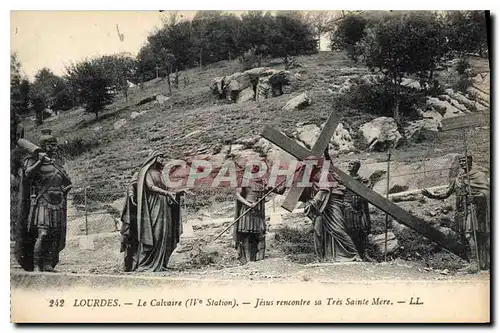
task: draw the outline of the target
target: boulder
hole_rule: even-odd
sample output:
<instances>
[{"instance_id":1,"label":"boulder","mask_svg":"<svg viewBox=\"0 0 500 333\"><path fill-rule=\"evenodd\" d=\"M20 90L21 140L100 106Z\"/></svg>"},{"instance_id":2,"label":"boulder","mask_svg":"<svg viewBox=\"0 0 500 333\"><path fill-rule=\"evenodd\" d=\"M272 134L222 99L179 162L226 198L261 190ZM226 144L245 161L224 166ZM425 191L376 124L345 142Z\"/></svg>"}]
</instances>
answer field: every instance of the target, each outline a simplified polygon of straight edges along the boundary
<instances>
[{"instance_id":1,"label":"boulder","mask_svg":"<svg viewBox=\"0 0 500 333\"><path fill-rule=\"evenodd\" d=\"M144 98L137 103L136 106L140 106L154 101L156 100L156 95L151 95L153 96L149 96L145 98Z\"/></svg>"},{"instance_id":2,"label":"boulder","mask_svg":"<svg viewBox=\"0 0 500 333\"><path fill-rule=\"evenodd\" d=\"M267 99L267 98L281 96L283 93L283 89L286 85L290 85L291 81L291 73L288 71L270 69L264 72L262 72L258 80L257 89L256 100Z\"/></svg>"},{"instance_id":3,"label":"boulder","mask_svg":"<svg viewBox=\"0 0 500 333\"><path fill-rule=\"evenodd\" d=\"M294 136L299 142L303 143L306 148L311 149L318 138L320 134L321 130L320 129L317 125L313 124L307 124L305 125L299 126L296 130L294 134Z\"/></svg>"},{"instance_id":4,"label":"boulder","mask_svg":"<svg viewBox=\"0 0 500 333\"><path fill-rule=\"evenodd\" d=\"M385 251L385 234L378 234L376 235L369 235L368 240L369 244L372 245L379 255L384 255ZM393 232L388 232L387 235L387 254L391 254L395 252L399 249L399 244L397 239Z\"/></svg>"},{"instance_id":5,"label":"boulder","mask_svg":"<svg viewBox=\"0 0 500 333\"><path fill-rule=\"evenodd\" d=\"M160 104L161 105L163 104L171 98L166 96L165 96L161 94L157 94L159 95L156 95L156 103Z\"/></svg>"},{"instance_id":6,"label":"boulder","mask_svg":"<svg viewBox=\"0 0 500 333\"><path fill-rule=\"evenodd\" d=\"M488 72L483 72L485 73L480 73L478 74L472 79L474 87L489 95L490 93L490 73Z\"/></svg>"},{"instance_id":7,"label":"boulder","mask_svg":"<svg viewBox=\"0 0 500 333\"><path fill-rule=\"evenodd\" d=\"M473 111L476 110L481 112L486 111L489 109L477 102L471 100L459 92L454 92L451 88L445 90L446 94L452 98L453 99L464 105L469 111Z\"/></svg>"},{"instance_id":8,"label":"boulder","mask_svg":"<svg viewBox=\"0 0 500 333\"><path fill-rule=\"evenodd\" d=\"M219 96L222 96L223 94L223 89L224 77L215 77L217 78L213 78L209 86L212 91L213 92Z\"/></svg>"},{"instance_id":9,"label":"boulder","mask_svg":"<svg viewBox=\"0 0 500 333\"><path fill-rule=\"evenodd\" d=\"M404 86L415 89L421 89L421 87L420 83L416 80L408 78L403 78L401 85Z\"/></svg>"},{"instance_id":10,"label":"boulder","mask_svg":"<svg viewBox=\"0 0 500 333\"><path fill-rule=\"evenodd\" d=\"M270 81L269 83L269 78L271 74L269 74L269 70L268 72L264 73L259 77L257 86L255 99L259 101L260 100L267 99L272 97L272 87Z\"/></svg>"},{"instance_id":11,"label":"boulder","mask_svg":"<svg viewBox=\"0 0 500 333\"><path fill-rule=\"evenodd\" d=\"M405 135L406 139L412 142L422 142L425 138L425 131L430 131L437 132L441 127L441 121L437 119L442 118L437 112L433 112L437 115L435 118L431 111L427 111L426 114L429 116L421 120L412 121L408 123L404 130L405 130Z\"/></svg>"},{"instance_id":12,"label":"boulder","mask_svg":"<svg viewBox=\"0 0 500 333\"><path fill-rule=\"evenodd\" d=\"M246 73L240 73L238 72L224 78L224 90L235 91L239 92L249 87L251 87L250 75Z\"/></svg>"},{"instance_id":13,"label":"boulder","mask_svg":"<svg viewBox=\"0 0 500 333\"><path fill-rule=\"evenodd\" d=\"M396 123L393 118L387 117L379 117L361 126L360 130L363 136L369 147L368 150L371 151L383 151L391 147L395 148L401 144L403 140L402 135L398 131Z\"/></svg>"},{"instance_id":14,"label":"boulder","mask_svg":"<svg viewBox=\"0 0 500 333\"><path fill-rule=\"evenodd\" d=\"M294 157L284 151L264 138L260 138L253 146L253 150L258 153L262 156L267 158L267 160L272 161L289 161L294 159Z\"/></svg>"},{"instance_id":15,"label":"boulder","mask_svg":"<svg viewBox=\"0 0 500 333\"><path fill-rule=\"evenodd\" d=\"M427 105L431 107L443 116L443 118L448 118L460 115L464 114L463 113L462 111L451 104L447 101L434 97L428 97L426 103Z\"/></svg>"},{"instance_id":16,"label":"boulder","mask_svg":"<svg viewBox=\"0 0 500 333\"><path fill-rule=\"evenodd\" d=\"M353 140L351 135L348 129L344 127L343 123L339 123L331 139L331 143L337 148L339 152L351 152L355 150L355 148Z\"/></svg>"},{"instance_id":17,"label":"boulder","mask_svg":"<svg viewBox=\"0 0 500 333\"><path fill-rule=\"evenodd\" d=\"M249 101L254 100L254 95L255 95L254 91L252 87L249 87L239 92L237 99L237 103L243 103Z\"/></svg>"},{"instance_id":18,"label":"boulder","mask_svg":"<svg viewBox=\"0 0 500 333\"><path fill-rule=\"evenodd\" d=\"M267 71L272 70L268 67L258 67L256 68L255 68L244 71L245 74L250 75L250 77L258 77L263 73Z\"/></svg>"},{"instance_id":19,"label":"boulder","mask_svg":"<svg viewBox=\"0 0 500 333\"><path fill-rule=\"evenodd\" d=\"M307 93L303 93L289 100L283 108L284 110L288 110L301 109L306 107L311 104L312 100L311 99Z\"/></svg>"},{"instance_id":20,"label":"boulder","mask_svg":"<svg viewBox=\"0 0 500 333\"><path fill-rule=\"evenodd\" d=\"M120 129L122 127L126 124L127 121L125 119L121 119L117 121L113 124L113 128L116 130Z\"/></svg>"},{"instance_id":21,"label":"boulder","mask_svg":"<svg viewBox=\"0 0 500 333\"><path fill-rule=\"evenodd\" d=\"M475 98L475 100L481 104L486 107L490 105L490 98L489 94L486 93L474 86L467 88L467 91L468 95L476 97Z\"/></svg>"}]
</instances>

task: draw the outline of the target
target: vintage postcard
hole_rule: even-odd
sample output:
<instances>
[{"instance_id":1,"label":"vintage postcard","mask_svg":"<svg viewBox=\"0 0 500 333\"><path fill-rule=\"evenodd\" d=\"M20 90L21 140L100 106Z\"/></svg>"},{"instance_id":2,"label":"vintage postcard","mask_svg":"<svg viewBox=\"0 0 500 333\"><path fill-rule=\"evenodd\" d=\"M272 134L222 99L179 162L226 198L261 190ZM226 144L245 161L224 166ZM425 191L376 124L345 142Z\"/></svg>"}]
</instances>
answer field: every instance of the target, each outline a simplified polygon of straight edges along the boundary
<instances>
[{"instance_id":1,"label":"vintage postcard","mask_svg":"<svg viewBox=\"0 0 500 333\"><path fill-rule=\"evenodd\" d=\"M323 11L11 11L10 102L10 183L10 243L11 321L15 323L418 323L490 323L491 126L490 121L490 24L488 11L393 11L335 10Z\"/></svg>"}]
</instances>

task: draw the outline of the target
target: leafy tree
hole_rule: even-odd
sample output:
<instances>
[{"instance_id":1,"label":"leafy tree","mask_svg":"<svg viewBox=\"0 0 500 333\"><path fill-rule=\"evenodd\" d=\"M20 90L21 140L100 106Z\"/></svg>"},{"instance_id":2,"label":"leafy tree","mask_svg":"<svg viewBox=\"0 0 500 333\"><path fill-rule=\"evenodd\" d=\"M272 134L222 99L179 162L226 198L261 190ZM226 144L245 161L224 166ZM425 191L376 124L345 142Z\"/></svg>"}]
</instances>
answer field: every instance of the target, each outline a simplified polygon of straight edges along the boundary
<instances>
[{"instance_id":1,"label":"leafy tree","mask_svg":"<svg viewBox=\"0 0 500 333\"><path fill-rule=\"evenodd\" d=\"M97 121L99 112L103 110L105 106L111 103L113 99L111 88L113 85L113 80L107 74L99 60L94 59L92 60L85 60L76 64L73 64L66 68L66 78L75 92L80 103L85 109L88 112L94 113Z\"/></svg>"},{"instance_id":2,"label":"leafy tree","mask_svg":"<svg viewBox=\"0 0 500 333\"><path fill-rule=\"evenodd\" d=\"M432 78L432 73L445 51L442 46L444 42L444 37L437 16L429 13L416 13L386 17L366 29L365 35L359 43L360 49L365 63L370 69L380 71L391 81L395 100L394 113L394 118L401 127L401 118L399 112L401 85L402 80L406 75L417 74L425 81Z\"/></svg>"},{"instance_id":3,"label":"leafy tree","mask_svg":"<svg viewBox=\"0 0 500 333\"><path fill-rule=\"evenodd\" d=\"M11 114L15 113L19 115L28 113L29 108L29 96L30 84L26 77L21 73L21 65L17 57L17 53L11 54L10 71L10 100Z\"/></svg>"},{"instance_id":4,"label":"leafy tree","mask_svg":"<svg viewBox=\"0 0 500 333\"><path fill-rule=\"evenodd\" d=\"M141 85L146 81L148 81L156 77L156 69L157 63L153 49L151 45L147 44L141 48L137 56L137 73L140 78Z\"/></svg>"},{"instance_id":5,"label":"leafy tree","mask_svg":"<svg viewBox=\"0 0 500 333\"><path fill-rule=\"evenodd\" d=\"M144 48L149 47L152 53L156 54L160 52L162 48L168 49L171 54L176 58L176 64L179 69L185 69L191 67L193 60L196 56L193 50L195 47L193 33L190 21L180 21L173 19L170 23L166 22L163 27L148 37L148 44Z\"/></svg>"},{"instance_id":6,"label":"leafy tree","mask_svg":"<svg viewBox=\"0 0 500 333\"><path fill-rule=\"evenodd\" d=\"M43 104L47 107L56 110L68 110L73 106L72 103L71 92L66 81L63 78L56 75L48 68L43 68L35 74L35 79L32 85L31 92L32 99L43 99ZM42 102L38 101L36 103L39 107Z\"/></svg>"},{"instance_id":7,"label":"leafy tree","mask_svg":"<svg viewBox=\"0 0 500 333\"><path fill-rule=\"evenodd\" d=\"M286 68L288 68L288 64L289 56L293 56L303 54L309 54L317 52L317 40L315 37L313 32L298 13L294 12L279 12L275 17L275 23L271 32L271 43L269 46L271 56L283 57Z\"/></svg>"},{"instance_id":8,"label":"leafy tree","mask_svg":"<svg viewBox=\"0 0 500 333\"><path fill-rule=\"evenodd\" d=\"M97 66L101 66L104 73L110 79L111 83L110 89L113 91L118 91L122 92L128 103L128 96L129 80L133 80L136 75L136 69L137 65L135 59L126 55L118 54L113 55L109 55L94 59Z\"/></svg>"},{"instance_id":9,"label":"leafy tree","mask_svg":"<svg viewBox=\"0 0 500 333\"><path fill-rule=\"evenodd\" d=\"M335 30L331 35L330 44L331 49L340 50L345 50L352 60L356 60L360 54L360 50L358 44L365 35L365 29L367 25L367 19L360 15L355 15L351 14L339 21Z\"/></svg>"},{"instance_id":10,"label":"leafy tree","mask_svg":"<svg viewBox=\"0 0 500 333\"><path fill-rule=\"evenodd\" d=\"M211 23L219 19L222 13L223 12L217 11L198 11L191 22L193 30L193 35L194 47L197 51L198 57L198 66L202 69L205 60L209 57L207 50L210 46L210 30L209 28Z\"/></svg>"},{"instance_id":11,"label":"leafy tree","mask_svg":"<svg viewBox=\"0 0 500 333\"><path fill-rule=\"evenodd\" d=\"M165 78L166 76L169 88L169 92L171 92L171 83L170 76L174 71L176 68L176 61L175 57L170 51L165 48L163 48L158 52L157 57L159 65L160 64L159 68L160 72L159 72L161 77Z\"/></svg>"},{"instance_id":12,"label":"leafy tree","mask_svg":"<svg viewBox=\"0 0 500 333\"><path fill-rule=\"evenodd\" d=\"M259 57L258 61L258 65L260 68L262 56L270 55L270 47L272 44L272 30L275 24L273 16L269 12L257 11L248 11L241 16L242 23L240 37L240 47L247 53L249 50Z\"/></svg>"},{"instance_id":13,"label":"leafy tree","mask_svg":"<svg viewBox=\"0 0 500 333\"><path fill-rule=\"evenodd\" d=\"M458 52L461 57L463 57L465 53L478 53L482 56L488 49L486 19L484 11L460 11L448 11L445 16L448 41L448 45L451 51Z\"/></svg>"}]
</instances>

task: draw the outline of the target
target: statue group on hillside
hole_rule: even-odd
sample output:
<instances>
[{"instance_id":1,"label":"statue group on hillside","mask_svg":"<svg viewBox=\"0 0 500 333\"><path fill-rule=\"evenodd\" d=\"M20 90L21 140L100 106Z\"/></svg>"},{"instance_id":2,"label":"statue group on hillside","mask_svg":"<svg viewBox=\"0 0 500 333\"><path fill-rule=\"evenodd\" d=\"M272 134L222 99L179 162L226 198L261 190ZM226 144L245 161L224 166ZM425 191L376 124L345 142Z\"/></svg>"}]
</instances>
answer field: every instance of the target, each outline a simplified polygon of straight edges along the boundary
<instances>
[{"instance_id":1,"label":"statue group on hillside","mask_svg":"<svg viewBox=\"0 0 500 333\"><path fill-rule=\"evenodd\" d=\"M29 153L23 160L19 169L19 214L15 228L15 250L16 258L24 270L53 272L59 261L59 254L65 248L67 221L67 196L73 184L64 168L53 158L58 142L49 129L43 131L39 147L24 139L19 139L17 143ZM171 255L178 245L182 233L181 212L181 201L187 190L173 191L167 187L162 170L167 162L165 154L153 152L131 178L122 212L121 248L124 271L158 272L166 269ZM319 261L372 261L366 250L368 236L371 231L371 221L368 201L347 188L334 172L329 172L327 185L320 181L320 173L324 160L320 159L311 176L312 186L305 188L299 200L304 203L304 213L313 222L315 251ZM445 192L438 194L423 190L422 195L435 199L443 199L456 194L455 228L468 248L469 265L464 269L470 272L490 269L490 202L489 183L485 174L478 170L472 170L472 156L466 156L459 159L462 171L449 185ZM234 244L241 264L265 259L266 246L265 239L268 230L265 205L270 193L282 195L286 189L284 184L271 189L264 177L255 179L247 186L236 189L236 201L235 218L241 217L233 227ZM369 188L373 187L371 181L358 174L362 164L357 160L349 161L348 171L352 179Z\"/></svg>"}]
</instances>

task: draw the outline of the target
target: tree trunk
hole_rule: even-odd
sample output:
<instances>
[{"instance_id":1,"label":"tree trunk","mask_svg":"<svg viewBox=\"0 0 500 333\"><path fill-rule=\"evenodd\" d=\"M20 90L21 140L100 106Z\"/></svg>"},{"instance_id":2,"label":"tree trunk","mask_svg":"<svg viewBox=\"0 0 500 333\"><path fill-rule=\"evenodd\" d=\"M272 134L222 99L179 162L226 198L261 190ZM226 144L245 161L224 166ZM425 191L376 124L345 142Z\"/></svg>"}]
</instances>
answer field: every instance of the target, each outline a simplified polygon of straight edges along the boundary
<instances>
[{"instance_id":1,"label":"tree trunk","mask_svg":"<svg viewBox=\"0 0 500 333\"><path fill-rule=\"evenodd\" d=\"M179 81L179 73L177 67L175 67L175 71L174 82L176 89L178 89Z\"/></svg>"},{"instance_id":2,"label":"tree trunk","mask_svg":"<svg viewBox=\"0 0 500 333\"><path fill-rule=\"evenodd\" d=\"M170 95L172 91L171 90L171 85L170 76L170 72L167 72L167 79L169 91Z\"/></svg>"},{"instance_id":3,"label":"tree trunk","mask_svg":"<svg viewBox=\"0 0 500 333\"><path fill-rule=\"evenodd\" d=\"M261 66L262 62L262 54L259 54L258 59L258 67L261 67L262 65Z\"/></svg>"},{"instance_id":4,"label":"tree trunk","mask_svg":"<svg viewBox=\"0 0 500 333\"><path fill-rule=\"evenodd\" d=\"M201 71L203 66L202 63L202 59L203 49L204 48L200 47L199 60L199 66Z\"/></svg>"},{"instance_id":5,"label":"tree trunk","mask_svg":"<svg viewBox=\"0 0 500 333\"><path fill-rule=\"evenodd\" d=\"M321 35L322 34L318 33L318 51L321 51Z\"/></svg>"},{"instance_id":6,"label":"tree trunk","mask_svg":"<svg viewBox=\"0 0 500 333\"><path fill-rule=\"evenodd\" d=\"M99 111L97 109L95 112L95 118L96 122L98 119L98 115Z\"/></svg>"},{"instance_id":7,"label":"tree trunk","mask_svg":"<svg viewBox=\"0 0 500 333\"><path fill-rule=\"evenodd\" d=\"M285 55L284 59L285 69L286 70L290 69L289 68L288 55Z\"/></svg>"},{"instance_id":8,"label":"tree trunk","mask_svg":"<svg viewBox=\"0 0 500 333\"><path fill-rule=\"evenodd\" d=\"M394 80L394 93L395 103L393 112L393 116L397 126L398 130L402 136L405 141L406 139L402 122L402 118L400 114L400 105L401 99L400 90L400 86L396 78Z\"/></svg>"}]
</instances>

